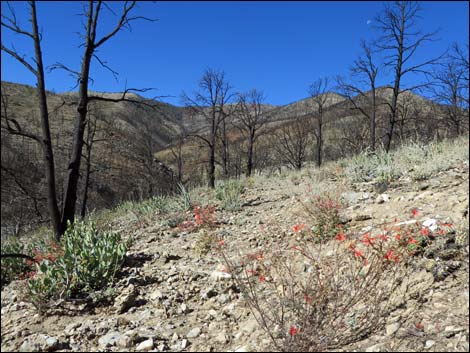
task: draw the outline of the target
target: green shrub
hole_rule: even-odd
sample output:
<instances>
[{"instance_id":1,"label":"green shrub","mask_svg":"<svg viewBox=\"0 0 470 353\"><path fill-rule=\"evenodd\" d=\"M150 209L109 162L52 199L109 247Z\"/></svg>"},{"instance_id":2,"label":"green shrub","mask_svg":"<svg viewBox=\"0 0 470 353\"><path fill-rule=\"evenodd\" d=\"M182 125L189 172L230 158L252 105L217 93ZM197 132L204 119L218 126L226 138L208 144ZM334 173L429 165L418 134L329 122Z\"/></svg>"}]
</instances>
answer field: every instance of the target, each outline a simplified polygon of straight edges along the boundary
<instances>
[{"instance_id":1,"label":"green shrub","mask_svg":"<svg viewBox=\"0 0 470 353\"><path fill-rule=\"evenodd\" d=\"M341 218L340 213L344 206L339 198L334 196L329 193L325 193L324 195L318 195L312 200L310 204L303 204L307 213L312 219L312 226L311 230L315 243L321 243L326 242L335 237L342 231Z\"/></svg>"},{"instance_id":2,"label":"green shrub","mask_svg":"<svg viewBox=\"0 0 470 353\"><path fill-rule=\"evenodd\" d=\"M83 295L87 293L105 288L113 283L116 274L122 265L127 250L130 245L130 241L122 241L120 234L108 231L98 232L93 223L78 222L68 228L56 250L56 257L44 259L36 265L37 274L28 283L29 291L32 301L39 309L47 300L64 299Z\"/></svg>"},{"instance_id":3,"label":"green shrub","mask_svg":"<svg viewBox=\"0 0 470 353\"><path fill-rule=\"evenodd\" d=\"M190 192L186 189L184 185L178 182L177 186L178 190L178 194L176 198L175 197L176 208L181 211L185 212L189 210L193 207L193 203Z\"/></svg>"},{"instance_id":4,"label":"green shrub","mask_svg":"<svg viewBox=\"0 0 470 353\"><path fill-rule=\"evenodd\" d=\"M221 207L226 210L232 211L236 211L241 209L242 202L241 201L241 196L244 192L245 188L242 182L237 180L231 180L220 184L216 186L215 193L215 197L222 202Z\"/></svg>"},{"instance_id":5,"label":"green shrub","mask_svg":"<svg viewBox=\"0 0 470 353\"><path fill-rule=\"evenodd\" d=\"M10 257L12 258L1 258L1 287L8 284L12 281L19 278L23 274L32 269L31 268L24 258ZM26 248L24 244L15 239L14 241L2 242L1 250L1 254L23 254L31 256L30 252Z\"/></svg>"},{"instance_id":6,"label":"green shrub","mask_svg":"<svg viewBox=\"0 0 470 353\"><path fill-rule=\"evenodd\" d=\"M168 199L166 196L162 196L158 195L144 201L138 204L135 204L135 210L140 214L144 216L154 213L162 214L168 212L169 208L168 207Z\"/></svg>"}]
</instances>

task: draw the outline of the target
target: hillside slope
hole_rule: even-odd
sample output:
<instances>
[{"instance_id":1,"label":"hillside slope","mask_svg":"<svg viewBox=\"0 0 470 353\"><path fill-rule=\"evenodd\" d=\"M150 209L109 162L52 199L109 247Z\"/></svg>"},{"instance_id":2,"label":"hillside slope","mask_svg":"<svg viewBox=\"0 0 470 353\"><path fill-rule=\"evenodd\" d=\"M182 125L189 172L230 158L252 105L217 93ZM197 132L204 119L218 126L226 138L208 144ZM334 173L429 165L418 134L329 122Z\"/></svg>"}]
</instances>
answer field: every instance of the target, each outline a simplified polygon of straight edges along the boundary
<instances>
[{"instance_id":1,"label":"hillside slope","mask_svg":"<svg viewBox=\"0 0 470 353\"><path fill-rule=\"evenodd\" d=\"M390 167L396 172L392 180L384 184L379 168L373 169L366 160L345 160L329 164L320 170L310 167L300 172L290 172L268 178L261 176L245 180L238 210L230 211L209 189L201 188L192 191L193 201L202 204L216 204L214 233L225 242L224 247L228 257L235 259L241 254L264 252L273 244L287 248L297 240L291 226L301 223L311 224L303 205L308 205L317 197L329 192L339 194L346 204L341 212L344 221L360 238L364 232L380 231L383 222L418 222L435 219L452 224L454 230L437 240L426 257L417 257L410 274L412 294L386 317L386 325L375 333L353 344L342 347L340 351L421 351L426 348L435 351L469 351L468 216L469 182L468 138L429 147L409 146L396 154ZM204 231L192 232L175 227L175 220L191 219L193 214L160 213L155 210L143 218L133 205L125 211L104 212L98 222L136 238L119 281L114 304L88 308L78 302L68 304L68 310L59 315L57 308L44 316L35 315L31 304L24 301L22 290L25 282L15 281L2 291L1 350L6 351L50 350L83 351L260 351L272 348L269 338L260 328L244 301L236 284L224 270L224 262L214 249L204 255ZM368 165L373 173L369 175L363 173Z\"/></svg>"}]
</instances>

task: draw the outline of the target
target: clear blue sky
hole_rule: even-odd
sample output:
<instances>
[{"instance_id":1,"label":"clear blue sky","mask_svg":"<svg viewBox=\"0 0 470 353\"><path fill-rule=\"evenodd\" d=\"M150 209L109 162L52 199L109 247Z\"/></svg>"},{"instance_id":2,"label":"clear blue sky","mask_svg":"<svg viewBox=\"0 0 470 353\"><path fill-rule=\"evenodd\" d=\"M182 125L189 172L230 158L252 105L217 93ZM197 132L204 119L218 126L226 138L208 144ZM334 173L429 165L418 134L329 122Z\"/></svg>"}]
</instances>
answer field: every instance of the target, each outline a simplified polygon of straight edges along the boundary
<instances>
[{"instance_id":1,"label":"clear blue sky","mask_svg":"<svg viewBox=\"0 0 470 353\"><path fill-rule=\"evenodd\" d=\"M348 67L360 52L359 40L375 38L378 34L369 23L383 8L383 2L341 2L329 1L307 2L284 1L274 2L236 1L216 2L140 2L136 14L158 18L158 22L135 22L131 31L122 31L100 49L98 55L120 74L118 82L95 61L92 70L93 84L90 89L100 91L122 91L126 83L128 87L154 87L159 89L145 95L172 95L166 101L179 105L181 91L193 92L205 68L211 67L225 71L234 89L238 91L254 88L264 90L268 103L279 105L289 103L306 97L308 85L318 78L347 73ZM80 12L83 6L81 2L46 1L37 3L38 19L43 32L43 55L46 66L59 61L79 71L81 57L80 40L76 32L82 31ZM433 57L444 51L453 42L468 43L469 19L469 2L440 1L436 2L421 2L423 17L420 21L423 31L432 31L440 27L439 41L426 44L416 55L416 60ZM2 52L1 61L1 80L35 85L35 80L31 73ZM69 91L76 83L66 72L54 71L46 76L47 89L58 92ZM2 42L8 46L12 45L29 58L32 54L32 43L2 28ZM27 2L11 2L21 25L30 27ZM103 34L111 29L117 18L106 11L99 29ZM6 6L2 0L2 13L6 14ZM117 10L121 4L113 2L112 7ZM389 83L385 76L380 84Z\"/></svg>"}]
</instances>

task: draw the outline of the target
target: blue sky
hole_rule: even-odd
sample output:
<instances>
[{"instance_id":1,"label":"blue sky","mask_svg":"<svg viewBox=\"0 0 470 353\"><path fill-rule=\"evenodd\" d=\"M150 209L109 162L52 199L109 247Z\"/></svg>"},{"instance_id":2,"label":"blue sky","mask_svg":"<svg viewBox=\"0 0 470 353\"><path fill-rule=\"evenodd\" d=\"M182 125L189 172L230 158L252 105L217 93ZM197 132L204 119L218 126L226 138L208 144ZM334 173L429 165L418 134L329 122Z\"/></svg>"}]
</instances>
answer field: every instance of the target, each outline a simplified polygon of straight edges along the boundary
<instances>
[{"instance_id":1,"label":"blue sky","mask_svg":"<svg viewBox=\"0 0 470 353\"><path fill-rule=\"evenodd\" d=\"M123 31L100 48L98 55L120 74L118 81L95 61L92 68L93 85L89 88L98 91L122 91L127 83L127 87L153 87L158 89L144 95L149 97L158 95L175 96L164 101L179 105L181 91L193 92L205 68L209 67L224 70L235 92L255 88L264 90L268 103L279 105L286 104L306 97L309 84L318 78L347 73L349 67L360 51L360 39L375 39L378 34L369 23L383 8L383 2L320 1L316 2L277 1L176 2L140 2L136 14L157 18L157 22L134 22L131 32ZM82 2L58 1L37 2L38 19L43 32L43 55L46 66L59 61L79 71L82 50L77 32L82 31L80 12L83 6ZM452 42L467 43L469 30L468 1L421 2L422 18L419 22L424 32L440 28L439 41L426 44L416 55L416 60L433 57L444 51ZM35 85L35 80L32 74L2 52L1 61L1 80ZM58 92L69 91L75 84L74 79L62 71L54 71L46 76L46 88ZM12 46L29 57L33 54L31 42L2 28L2 43ZM11 2L20 24L30 26L27 2ZM110 30L117 19L106 10L98 29L102 34ZM380 85L388 83L389 76L381 77ZM112 7L117 11L121 4L113 2ZM2 0L2 14L7 9Z\"/></svg>"}]
</instances>

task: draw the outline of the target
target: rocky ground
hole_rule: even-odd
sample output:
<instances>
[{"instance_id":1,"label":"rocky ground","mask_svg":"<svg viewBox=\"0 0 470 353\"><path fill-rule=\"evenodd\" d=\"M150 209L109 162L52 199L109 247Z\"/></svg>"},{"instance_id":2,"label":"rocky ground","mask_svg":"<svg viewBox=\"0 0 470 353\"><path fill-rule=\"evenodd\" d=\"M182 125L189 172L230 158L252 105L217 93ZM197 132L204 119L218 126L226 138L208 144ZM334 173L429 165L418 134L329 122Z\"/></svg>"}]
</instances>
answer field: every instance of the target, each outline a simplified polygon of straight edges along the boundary
<instances>
[{"instance_id":1,"label":"rocky ground","mask_svg":"<svg viewBox=\"0 0 470 353\"><path fill-rule=\"evenodd\" d=\"M32 305L23 300L21 289L24 283L17 281L2 289L1 304L1 351L260 351L269 349L270 342L246 306L229 274L223 272L223 261L213 252L201 255L198 240L199 233L179 231L169 226L165 216L155 216L143 223L131 213L113 221L113 226L136 237L117 285L117 296L113 302L87 309L85 303L66 304L68 309L58 313L57 309L40 316ZM311 194L325 189L338 191L347 203L344 216L352 229L364 230L395 218L401 221L409 220L412 209L418 208L418 220L435 219L453 223L457 227L468 228L468 163L463 163L420 182L404 178L388 186L366 183L347 184L332 171L319 177L305 172L276 177L256 179L243 195L243 207L238 211L224 211L220 207L216 209L217 235L224 239L227 254L262 249L279 237L292 236L292 225L306 221L302 203L307 203ZM442 244L417 268L413 278L417 295L411 296L387 318L387 323L381 331L341 350L348 351L469 351L469 289L468 232L467 239L459 240L459 247L453 242ZM274 224L280 229L276 234L271 234L265 229Z\"/></svg>"}]
</instances>

